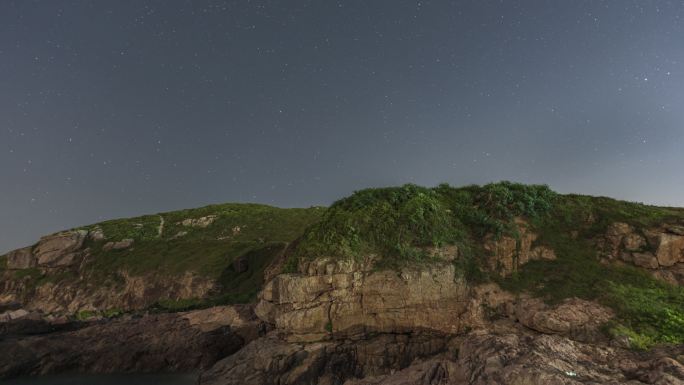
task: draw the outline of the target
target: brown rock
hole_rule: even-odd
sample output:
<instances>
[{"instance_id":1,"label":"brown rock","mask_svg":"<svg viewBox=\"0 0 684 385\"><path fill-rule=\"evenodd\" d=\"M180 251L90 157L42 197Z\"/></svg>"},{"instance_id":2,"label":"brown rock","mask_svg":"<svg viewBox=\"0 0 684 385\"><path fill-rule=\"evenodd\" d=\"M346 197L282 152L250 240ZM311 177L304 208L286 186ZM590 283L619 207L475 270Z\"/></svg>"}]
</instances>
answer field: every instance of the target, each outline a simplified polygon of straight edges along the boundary
<instances>
[{"instance_id":1,"label":"brown rock","mask_svg":"<svg viewBox=\"0 0 684 385\"><path fill-rule=\"evenodd\" d=\"M218 217L218 215L209 215L204 217L196 218L189 218L182 221L181 225L188 227L205 228L211 225Z\"/></svg>"},{"instance_id":2,"label":"brown rock","mask_svg":"<svg viewBox=\"0 0 684 385\"><path fill-rule=\"evenodd\" d=\"M647 244L646 239L642 236L638 234L634 233L630 233L625 235L622 241L625 250L630 251L637 251L642 249Z\"/></svg>"},{"instance_id":3,"label":"brown rock","mask_svg":"<svg viewBox=\"0 0 684 385\"><path fill-rule=\"evenodd\" d=\"M108 242L103 246L103 250L107 251L114 250L123 250L129 248L134 244L134 240L132 239L123 239L123 240L115 242Z\"/></svg>"},{"instance_id":4,"label":"brown rock","mask_svg":"<svg viewBox=\"0 0 684 385\"><path fill-rule=\"evenodd\" d=\"M59 267L73 265L83 254L79 252L87 235L87 231L82 230L59 233L44 237L40 240L32 252L37 257L37 265L41 267Z\"/></svg>"},{"instance_id":5,"label":"brown rock","mask_svg":"<svg viewBox=\"0 0 684 385\"><path fill-rule=\"evenodd\" d=\"M636 252L631 254L632 255L634 264L638 266L650 269L657 269L659 266L658 260L651 252L645 253L640 253Z\"/></svg>"},{"instance_id":6,"label":"brown rock","mask_svg":"<svg viewBox=\"0 0 684 385\"><path fill-rule=\"evenodd\" d=\"M666 229L668 232L673 234L678 235L684 236L684 226L674 225L669 225L671 226L667 226Z\"/></svg>"},{"instance_id":7,"label":"brown rock","mask_svg":"<svg viewBox=\"0 0 684 385\"><path fill-rule=\"evenodd\" d=\"M439 264L427 267L421 270L405 269L401 271L379 271L349 270L355 263L342 261L339 265L330 265L328 261L322 260L304 267L312 271L329 271L333 274L313 275L281 274L265 285L256 309L258 316L299 340L316 340L326 337L330 331L335 336L363 334L367 331L388 332L398 332L417 329L432 330L447 333L457 333L464 327L461 317L465 315L468 306L469 292L464 281L457 277L453 264Z\"/></svg>"},{"instance_id":8,"label":"brown rock","mask_svg":"<svg viewBox=\"0 0 684 385\"><path fill-rule=\"evenodd\" d=\"M545 304L540 298L521 299L515 306L515 314L520 323L529 328L547 334L559 334L579 341L590 342L595 342L603 339L603 334L600 329L602 325L614 316L611 310L596 303L575 298L568 299L557 305L551 307Z\"/></svg>"},{"instance_id":9,"label":"brown rock","mask_svg":"<svg viewBox=\"0 0 684 385\"><path fill-rule=\"evenodd\" d=\"M537 260L541 259L552 260L557 258L553 250L545 246L532 247L533 242L537 239L537 235L529 231L527 223L519 219L515 221L518 228L519 236L519 240L508 236L503 236L497 239L490 235L485 239L484 248L489 254L486 261L489 270L498 274L503 277L509 276L531 260Z\"/></svg>"},{"instance_id":10,"label":"brown rock","mask_svg":"<svg viewBox=\"0 0 684 385\"><path fill-rule=\"evenodd\" d=\"M630 225L621 222L617 222L610 225L607 230L605 237L606 245L606 253L613 258L617 258L623 244L623 239L629 234L633 233L633 229Z\"/></svg>"},{"instance_id":11,"label":"brown rock","mask_svg":"<svg viewBox=\"0 0 684 385\"><path fill-rule=\"evenodd\" d=\"M373 376L383 376L406 367L414 360L439 353L446 348L446 339L440 336L398 335L380 335L360 341L332 341L309 343L292 343L279 338L274 333L254 341L235 354L218 362L209 370L202 373L199 380L199 385L293 385L342 384L345 380Z\"/></svg>"},{"instance_id":12,"label":"brown rock","mask_svg":"<svg viewBox=\"0 0 684 385\"><path fill-rule=\"evenodd\" d=\"M28 247L16 250L15 250L7 254L7 269L25 269L35 267L37 263L37 258L33 255L32 251L32 247Z\"/></svg>"},{"instance_id":13,"label":"brown rock","mask_svg":"<svg viewBox=\"0 0 684 385\"><path fill-rule=\"evenodd\" d=\"M665 233L660 233L657 238L657 247L656 256L660 265L663 266L671 266L680 261L684 262L684 236Z\"/></svg>"},{"instance_id":14,"label":"brown rock","mask_svg":"<svg viewBox=\"0 0 684 385\"><path fill-rule=\"evenodd\" d=\"M95 227L89 231L88 235L90 239L97 242L102 241L106 239L105 235L103 231L100 227Z\"/></svg>"}]
</instances>

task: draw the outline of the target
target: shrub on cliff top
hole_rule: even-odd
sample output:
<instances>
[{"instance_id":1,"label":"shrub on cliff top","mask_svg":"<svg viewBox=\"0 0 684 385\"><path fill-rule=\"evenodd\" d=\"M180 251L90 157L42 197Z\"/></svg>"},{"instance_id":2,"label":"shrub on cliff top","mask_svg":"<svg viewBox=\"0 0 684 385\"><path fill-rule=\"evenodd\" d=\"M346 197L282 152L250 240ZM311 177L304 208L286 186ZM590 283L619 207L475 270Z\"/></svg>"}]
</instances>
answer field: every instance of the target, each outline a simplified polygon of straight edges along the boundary
<instances>
[{"instance_id":1,"label":"shrub on cliff top","mask_svg":"<svg viewBox=\"0 0 684 385\"><path fill-rule=\"evenodd\" d=\"M370 189L361 190L348 197L335 202L326 212L321 222L312 226L306 234L297 250L298 255L319 256L353 257L375 253L383 256L402 257L414 257L421 246L435 246L456 241L462 230L462 226L445 205L435 190L408 184L401 187Z\"/></svg>"},{"instance_id":2,"label":"shrub on cliff top","mask_svg":"<svg viewBox=\"0 0 684 385\"><path fill-rule=\"evenodd\" d=\"M472 238L491 233L499 235L505 231L516 216L539 217L550 210L557 195L546 186L501 182L480 186L471 186L456 188L443 184L435 188L427 188L409 184L400 187L367 189L359 191L334 203L328 210L321 221L310 228L297 249L296 255L300 257L332 256L337 257L356 257L373 253L385 258L421 260L425 257L424 247L467 242Z\"/></svg>"}]
</instances>

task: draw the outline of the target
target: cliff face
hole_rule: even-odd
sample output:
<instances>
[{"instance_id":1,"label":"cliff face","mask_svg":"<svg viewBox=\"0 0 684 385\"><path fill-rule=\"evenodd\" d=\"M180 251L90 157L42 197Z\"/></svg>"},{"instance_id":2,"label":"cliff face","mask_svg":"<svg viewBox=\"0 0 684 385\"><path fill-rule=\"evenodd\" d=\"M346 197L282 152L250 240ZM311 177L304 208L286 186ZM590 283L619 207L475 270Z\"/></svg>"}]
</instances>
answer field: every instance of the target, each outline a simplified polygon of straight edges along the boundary
<instances>
[{"instance_id":1,"label":"cliff face","mask_svg":"<svg viewBox=\"0 0 684 385\"><path fill-rule=\"evenodd\" d=\"M70 370L99 372L149 370L201 368L200 384L342 384L353 385L388 384L684 384L684 210L652 207L600 198L556 195L542 186L497 185L481 187L424 189L416 186L358 192L321 213L284 214L267 210L261 218L233 217L233 211L169 214L133 221L134 236L128 238L130 222L117 227L98 225L44 237L36 245L7 254L0 284L0 348L18 358L0 361L0 376ZM68 323L61 315L110 309L144 311L163 302L191 300L193 307L232 302L238 297L255 303L245 307L225 306L184 313L121 317L85 325ZM129 357L146 357L140 363Z\"/></svg>"}]
</instances>

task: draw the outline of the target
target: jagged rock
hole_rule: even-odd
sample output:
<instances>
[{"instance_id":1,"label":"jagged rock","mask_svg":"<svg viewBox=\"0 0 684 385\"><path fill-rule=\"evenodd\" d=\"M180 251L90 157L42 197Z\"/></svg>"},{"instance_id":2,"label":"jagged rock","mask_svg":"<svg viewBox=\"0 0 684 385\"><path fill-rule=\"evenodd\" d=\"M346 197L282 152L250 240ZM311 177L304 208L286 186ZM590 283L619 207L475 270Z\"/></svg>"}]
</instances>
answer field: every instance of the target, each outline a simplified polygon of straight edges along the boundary
<instances>
[{"instance_id":1,"label":"jagged rock","mask_svg":"<svg viewBox=\"0 0 684 385\"><path fill-rule=\"evenodd\" d=\"M527 384L544 385L617 384L682 384L684 373L680 371L681 366L672 359L652 358L619 349L585 344L567 339L557 335L533 335L507 334L497 335L479 331L468 336L459 348L459 364L468 385L494 385Z\"/></svg>"},{"instance_id":2,"label":"jagged rock","mask_svg":"<svg viewBox=\"0 0 684 385\"><path fill-rule=\"evenodd\" d=\"M45 313L62 312L72 314L82 310L99 310L114 309L129 310L146 308L163 299L175 300L193 298L203 298L216 288L216 281L203 277L189 271L182 275L171 279L167 276L161 275L148 274L141 276L133 276L122 270L120 274L121 283L115 290L105 285L99 286L90 290L83 290L83 283L79 281L48 282L35 288L33 295L26 299L24 306L28 309L41 311Z\"/></svg>"},{"instance_id":3,"label":"jagged rock","mask_svg":"<svg viewBox=\"0 0 684 385\"><path fill-rule=\"evenodd\" d=\"M343 385L439 385L462 384L461 372L456 362L449 360L440 358L436 358L425 361L420 361L408 367L392 374L372 377L359 380L348 380Z\"/></svg>"},{"instance_id":4,"label":"jagged rock","mask_svg":"<svg viewBox=\"0 0 684 385\"><path fill-rule=\"evenodd\" d=\"M107 251L114 250L123 250L129 248L134 244L134 240L132 239L123 239L123 240L115 242L108 242L103 246L103 250Z\"/></svg>"},{"instance_id":5,"label":"jagged rock","mask_svg":"<svg viewBox=\"0 0 684 385\"><path fill-rule=\"evenodd\" d=\"M607 249L608 254L613 258L618 257L623 244L623 240L626 235L630 234L634 231L632 227L625 223L620 222L616 222L609 226L606 232L605 238Z\"/></svg>"},{"instance_id":6,"label":"jagged rock","mask_svg":"<svg viewBox=\"0 0 684 385\"><path fill-rule=\"evenodd\" d=\"M673 225L666 225L656 228L642 230L643 236L634 228L624 223L613 223L608 229L604 239L599 243L605 256L612 258L618 257L624 261L649 270L653 276L676 285L684 285L684 274L680 274L679 264L684 264L684 235L678 234L683 226ZM649 249L654 251L645 251Z\"/></svg>"},{"instance_id":7,"label":"jagged rock","mask_svg":"<svg viewBox=\"0 0 684 385\"><path fill-rule=\"evenodd\" d=\"M659 233L656 239L655 246L657 247L656 256L658 263L662 266L671 266L678 262L684 262L684 236L665 233Z\"/></svg>"},{"instance_id":8,"label":"jagged rock","mask_svg":"<svg viewBox=\"0 0 684 385\"><path fill-rule=\"evenodd\" d=\"M453 264L437 264L421 269L404 269L400 271L371 271L353 261L342 261L336 264L329 260L321 259L302 267L315 275L281 274L265 285L256 309L256 315L291 335L292 339L317 340L325 337L329 334L352 336L372 331L381 332L401 332L407 330L425 329L448 333L457 333L463 329L462 317L466 312L469 300L467 284L456 275Z\"/></svg>"},{"instance_id":9,"label":"jagged rock","mask_svg":"<svg viewBox=\"0 0 684 385\"><path fill-rule=\"evenodd\" d=\"M219 318L211 318L211 327L186 313L171 313L145 316L141 318L118 319L107 322L96 323L75 331L27 337L21 340L9 339L0 341L0 378L22 375L52 373L69 371L99 373L129 372L186 371L209 366L218 360L238 350L245 342L244 338L233 331L230 324ZM258 321L251 326L258 328Z\"/></svg>"},{"instance_id":10,"label":"jagged rock","mask_svg":"<svg viewBox=\"0 0 684 385\"><path fill-rule=\"evenodd\" d=\"M292 343L279 338L273 333L251 343L237 353L218 362L210 369L202 373L199 380L199 385L274 385L341 384L347 379L384 375L408 366L416 359L440 353L446 348L447 342L445 338L435 335L381 335L360 341L332 341L309 343Z\"/></svg>"},{"instance_id":11,"label":"jagged rock","mask_svg":"<svg viewBox=\"0 0 684 385\"><path fill-rule=\"evenodd\" d=\"M180 222L182 226L189 227L206 228L212 224L218 217L218 215L209 215L204 217L196 218L189 218L184 220Z\"/></svg>"},{"instance_id":12,"label":"jagged rock","mask_svg":"<svg viewBox=\"0 0 684 385\"><path fill-rule=\"evenodd\" d=\"M33 252L37 259L37 265L41 267L58 267L69 266L77 262L84 254L79 252L88 233L84 230L77 230L54 234L40 239Z\"/></svg>"},{"instance_id":13,"label":"jagged rock","mask_svg":"<svg viewBox=\"0 0 684 385\"><path fill-rule=\"evenodd\" d=\"M684 285L684 262L681 262L674 265L667 269L661 269L653 271L653 275L657 278L667 282L673 285Z\"/></svg>"},{"instance_id":14,"label":"jagged rock","mask_svg":"<svg viewBox=\"0 0 684 385\"><path fill-rule=\"evenodd\" d=\"M106 239L105 235L103 231L100 227L95 227L89 231L88 235L90 239L96 242L102 241Z\"/></svg>"},{"instance_id":15,"label":"jagged rock","mask_svg":"<svg viewBox=\"0 0 684 385\"><path fill-rule=\"evenodd\" d=\"M666 227L666 230L671 233L677 235L684 236L684 226L675 225L671 225Z\"/></svg>"},{"instance_id":16,"label":"jagged rock","mask_svg":"<svg viewBox=\"0 0 684 385\"><path fill-rule=\"evenodd\" d=\"M631 254L633 262L636 266L642 267L650 269L656 269L660 266L658 260L655 255L649 252L645 253L638 253L636 252Z\"/></svg>"},{"instance_id":17,"label":"jagged rock","mask_svg":"<svg viewBox=\"0 0 684 385\"><path fill-rule=\"evenodd\" d=\"M614 315L612 311L594 302L574 298L568 299L555 306L548 306L540 298L521 299L516 305L514 312L516 318L523 325L529 328L545 334L559 334L578 341L589 342L596 342L604 339L603 334L600 329L603 324L611 319Z\"/></svg>"},{"instance_id":18,"label":"jagged rock","mask_svg":"<svg viewBox=\"0 0 684 385\"><path fill-rule=\"evenodd\" d=\"M30 315L30 312L24 309L16 309L18 310L13 310L5 312L1 314L0 315L0 322L7 322L24 318Z\"/></svg>"},{"instance_id":19,"label":"jagged rock","mask_svg":"<svg viewBox=\"0 0 684 385\"><path fill-rule=\"evenodd\" d=\"M625 250L630 251L638 251L647 245L646 239L639 234L633 233L625 235L622 241Z\"/></svg>"},{"instance_id":20,"label":"jagged rock","mask_svg":"<svg viewBox=\"0 0 684 385\"><path fill-rule=\"evenodd\" d=\"M33 255L32 251L33 247L27 247L15 250L7 254L7 269L23 269L35 267L37 263L37 258Z\"/></svg>"},{"instance_id":21,"label":"jagged rock","mask_svg":"<svg viewBox=\"0 0 684 385\"><path fill-rule=\"evenodd\" d=\"M487 259L487 264L490 271L497 273L503 277L509 276L531 260L545 259L550 260L557 259L553 250L545 246L532 247L533 242L537 239L537 235L529 231L527 223L519 219L515 221L518 227L519 239L508 236L503 236L498 239L491 235L485 238L484 249L490 253Z\"/></svg>"}]
</instances>

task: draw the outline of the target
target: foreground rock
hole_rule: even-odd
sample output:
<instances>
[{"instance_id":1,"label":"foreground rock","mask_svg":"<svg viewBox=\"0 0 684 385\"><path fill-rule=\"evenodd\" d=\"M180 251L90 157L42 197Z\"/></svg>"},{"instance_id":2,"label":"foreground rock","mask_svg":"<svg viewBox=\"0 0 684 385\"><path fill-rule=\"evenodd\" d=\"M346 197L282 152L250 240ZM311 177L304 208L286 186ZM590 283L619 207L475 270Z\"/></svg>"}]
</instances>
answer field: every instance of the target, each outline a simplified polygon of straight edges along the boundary
<instances>
[{"instance_id":1,"label":"foreground rock","mask_svg":"<svg viewBox=\"0 0 684 385\"><path fill-rule=\"evenodd\" d=\"M211 366L216 361L238 350L246 343L260 335L263 325L253 317L250 307L221 307L185 313L150 315L137 318L127 318L91 324L78 330L19 338L6 338L0 341L0 378L13 376L68 372L111 373L123 372L189 371Z\"/></svg>"},{"instance_id":2,"label":"foreground rock","mask_svg":"<svg viewBox=\"0 0 684 385\"><path fill-rule=\"evenodd\" d=\"M272 334L252 342L237 353L220 361L209 370L202 374L199 383L203 385L250 385L341 384L347 379L381 375L406 367L417 358L427 357L445 351L449 340L443 336L428 334L383 334L360 341L331 341L311 343L291 343Z\"/></svg>"},{"instance_id":3,"label":"foreground rock","mask_svg":"<svg viewBox=\"0 0 684 385\"><path fill-rule=\"evenodd\" d=\"M513 318L528 328L546 334L558 334L577 341L588 342L603 342L606 338L605 334L601 331L601 327L614 316L613 312L609 309L592 302L574 298L569 299L556 306L548 306L540 299L536 298L520 299L514 306Z\"/></svg>"},{"instance_id":4,"label":"foreground rock","mask_svg":"<svg viewBox=\"0 0 684 385\"><path fill-rule=\"evenodd\" d=\"M487 333L469 335L460 347L458 363L467 384L478 385L536 384L542 385L561 384L573 385L586 384L650 384L669 385L682 384L684 380L684 367L673 358L684 351L684 347L680 347L668 352L644 354L639 354L610 347L591 345L573 341L557 335L531 335L507 333L499 335Z\"/></svg>"},{"instance_id":5,"label":"foreground rock","mask_svg":"<svg viewBox=\"0 0 684 385\"><path fill-rule=\"evenodd\" d=\"M256 340L235 354L222 360L201 375L199 385L262 385L318 384L333 385L500 385L523 384L527 385L632 384L682 385L684 378L684 367L677 359L684 351L684 347L677 347L646 353L638 353L604 345L588 344L571 340L559 335L542 334L524 329L506 320L488 330L475 331L462 338L431 335L400 335L380 334L362 341L330 341L310 343L298 343L288 342L274 334Z\"/></svg>"}]
</instances>

